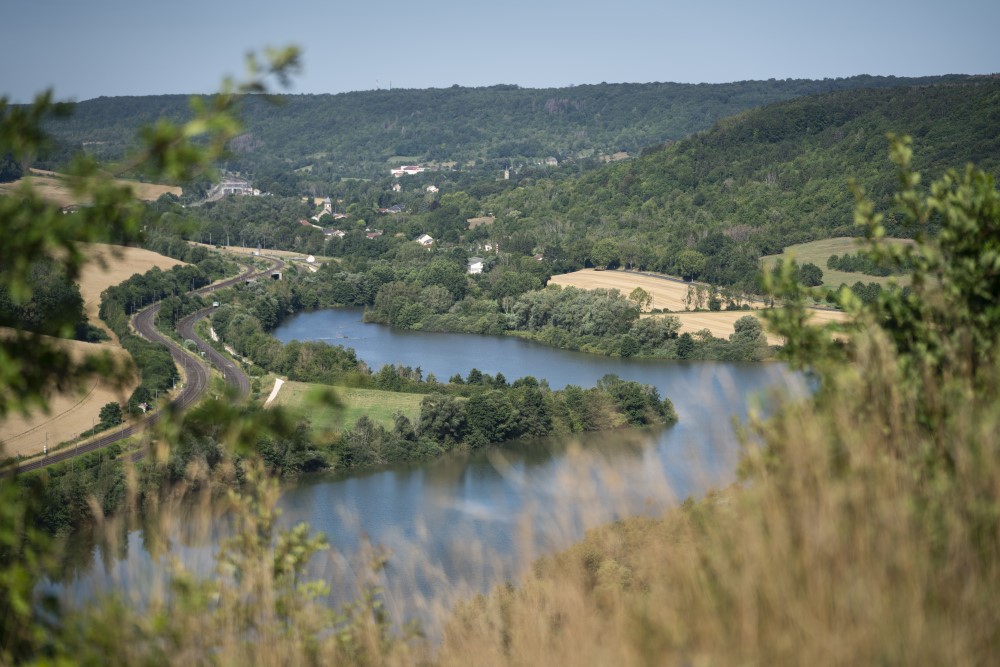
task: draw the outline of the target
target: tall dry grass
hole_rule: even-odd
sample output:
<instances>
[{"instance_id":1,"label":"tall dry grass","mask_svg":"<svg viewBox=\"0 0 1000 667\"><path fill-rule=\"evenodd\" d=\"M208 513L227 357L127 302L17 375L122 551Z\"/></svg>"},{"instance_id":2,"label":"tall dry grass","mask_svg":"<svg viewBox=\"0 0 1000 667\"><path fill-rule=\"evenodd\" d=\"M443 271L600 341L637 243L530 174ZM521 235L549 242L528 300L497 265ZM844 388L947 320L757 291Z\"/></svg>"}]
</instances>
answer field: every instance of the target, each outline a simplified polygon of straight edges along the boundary
<instances>
[{"instance_id":1,"label":"tall dry grass","mask_svg":"<svg viewBox=\"0 0 1000 667\"><path fill-rule=\"evenodd\" d=\"M806 665L907 664L990 665L1000 657L1000 424L1000 409L995 396L978 396L964 378L945 374L918 386L901 376L889 342L875 334L859 344L857 364L834 375L819 396L837 397L829 402L789 404L770 420L757 422L752 429L763 441L747 449L741 466L747 481L667 513L662 519L631 519L591 532L581 544L540 562L518 587L504 587L461 606L448 625L438 659L442 665L630 665L787 664ZM941 407L941 426L931 431L920 424L930 391L940 394L929 401Z\"/></svg>"}]
</instances>

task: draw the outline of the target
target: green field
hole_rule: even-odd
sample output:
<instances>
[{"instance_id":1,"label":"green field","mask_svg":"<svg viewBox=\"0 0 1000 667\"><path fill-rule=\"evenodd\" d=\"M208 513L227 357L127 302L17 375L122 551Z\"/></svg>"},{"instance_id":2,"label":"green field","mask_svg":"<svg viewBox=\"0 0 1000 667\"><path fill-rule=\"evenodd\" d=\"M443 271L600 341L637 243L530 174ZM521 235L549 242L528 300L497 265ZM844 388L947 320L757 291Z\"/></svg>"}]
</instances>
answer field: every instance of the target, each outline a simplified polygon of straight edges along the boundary
<instances>
[{"instance_id":1,"label":"green field","mask_svg":"<svg viewBox=\"0 0 1000 667\"><path fill-rule=\"evenodd\" d=\"M862 239L851 237L839 237L788 246L781 255L766 256L762 258L765 269L770 269L779 257L794 257L798 264L813 263L823 271L823 286L835 288L842 284L851 285L858 281L865 283L875 282L884 286L894 280L897 284L904 285L909 282L909 276L903 275L888 277L873 276L861 273L839 271L826 268L827 260L832 255L854 254L859 250ZM896 240L900 245L909 241Z\"/></svg>"},{"instance_id":2,"label":"green field","mask_svg":"<svg viewBox=\"0 0 1000 667\"><path fill-rule=\"evenodd\" d=\"M300 409L309 419L314 427L323 430L339 430L353 425L362 416L366 415L374 421L388 428L392 427L396 413L402 413L415 423L419 417L422 394L391 392L378 390L340 387L332 387L341 404L340 409L326 406L318 407L306 399L311 392L319 392L331 388L324 385L289 381L284 383L274 403L295 410ZM262 398L266 399L270 392L270 384L262 392Z\"/></svg>"}]
</instances>

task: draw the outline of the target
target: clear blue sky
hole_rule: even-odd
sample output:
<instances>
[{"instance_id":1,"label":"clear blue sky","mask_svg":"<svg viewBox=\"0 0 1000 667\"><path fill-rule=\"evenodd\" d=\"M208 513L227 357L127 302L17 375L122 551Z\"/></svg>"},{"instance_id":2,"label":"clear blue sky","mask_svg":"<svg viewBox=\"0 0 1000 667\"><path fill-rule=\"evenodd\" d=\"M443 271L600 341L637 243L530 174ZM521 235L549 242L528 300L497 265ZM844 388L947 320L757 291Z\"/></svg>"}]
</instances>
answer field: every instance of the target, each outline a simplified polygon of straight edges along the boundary
<instances>
[{"instance_id":1,"label":"clear blue sky","mask_svg":"<svg viewBox=\"0 0 1000 667\"><path fill-rule=\"evenodd\" d=\"M598 82L724 82L750 79L839 77L860 74L912 76L952 73L982 74L1000 72L1000 0L901 1L895 0L843 0L821 3L810 0L578 0L574 2L504 0L245 0L241 2L194 0L155 3L144 0L4 0L0 15L0 94L22 103L44 88L53 87L59 99L82 100L104 95L213 92L224 75L241 75L243 53L270 45L298 44L304 51L304 69L290 92L329 93L390 87L419 88L513 83L526 87L555 87Z\"/></svg>"}]
</instances>

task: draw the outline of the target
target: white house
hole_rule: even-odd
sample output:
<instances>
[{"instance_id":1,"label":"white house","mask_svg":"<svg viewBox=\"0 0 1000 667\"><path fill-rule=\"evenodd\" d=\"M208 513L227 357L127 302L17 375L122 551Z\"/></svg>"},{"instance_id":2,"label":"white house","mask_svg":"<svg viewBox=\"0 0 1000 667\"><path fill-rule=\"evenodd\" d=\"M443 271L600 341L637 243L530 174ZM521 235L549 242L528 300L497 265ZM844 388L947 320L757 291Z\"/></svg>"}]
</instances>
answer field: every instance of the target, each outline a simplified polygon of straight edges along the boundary
<instances>
[{"instance_id":1,"label":"white house","mask_svg":"<svg viewBox=\"0 0 1000 667\"><path fill-rule=\"evenodd\" d=\"M416 239L417 242L426 247L428 247L432 245L434 241L433 237L427 234L424 234Z\"/></svg>"},{"instance_id":2,"label":"white house","mask_svg":"<svg viewBox=\"0 0 1000 667\"><path fill-rule=\"evenodd\" d=\"M414 175L422 172L426 170L426 168L418 165L408 165L393 169L390 170L392 175L397 178L406 175Z\"/></svg>"},{"instance_id":3,"label":"white house","mask_svg":"<svg viewBox=\"0 0 1000 667\"><path fill-rule=\"evenodd\" d=\"M434 185L428 185L425 190L429 193L435 193L439 192L439 188Z\"/></svg>"},{"instance_id":4,"label":"white house","mask_svg":"<svg viewBox=\"0 0 1000 667\"><path fill-rule=\"evenodd\" d=\"M484 261L482 257L470 257L467 261L467 271L469 275L482 274Z\"/></svg>"}]
</instances>

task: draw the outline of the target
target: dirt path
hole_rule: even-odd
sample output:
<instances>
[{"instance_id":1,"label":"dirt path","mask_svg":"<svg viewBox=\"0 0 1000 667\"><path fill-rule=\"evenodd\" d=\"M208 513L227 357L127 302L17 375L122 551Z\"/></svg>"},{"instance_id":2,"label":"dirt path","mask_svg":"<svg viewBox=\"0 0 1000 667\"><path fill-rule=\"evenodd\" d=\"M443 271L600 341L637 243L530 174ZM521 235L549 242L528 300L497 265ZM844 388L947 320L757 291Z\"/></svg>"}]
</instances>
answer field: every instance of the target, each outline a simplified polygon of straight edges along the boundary
<instances>
[{"instance_id":1,"label":"dirt path","mask_svg":"<svg viewBox=\"0 0 1000 667\"><path fill-rule=\"evenodd\" d=\"M280 378L276 378L274 386L269 396L264 403L264 407L267 408L275 400L279 393L281 388L284 383L284 380Z\"/></svg>"}]
</instances>

